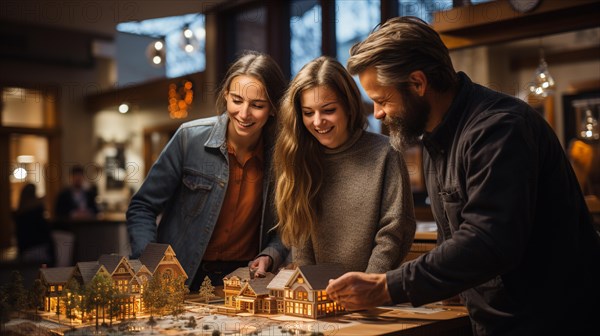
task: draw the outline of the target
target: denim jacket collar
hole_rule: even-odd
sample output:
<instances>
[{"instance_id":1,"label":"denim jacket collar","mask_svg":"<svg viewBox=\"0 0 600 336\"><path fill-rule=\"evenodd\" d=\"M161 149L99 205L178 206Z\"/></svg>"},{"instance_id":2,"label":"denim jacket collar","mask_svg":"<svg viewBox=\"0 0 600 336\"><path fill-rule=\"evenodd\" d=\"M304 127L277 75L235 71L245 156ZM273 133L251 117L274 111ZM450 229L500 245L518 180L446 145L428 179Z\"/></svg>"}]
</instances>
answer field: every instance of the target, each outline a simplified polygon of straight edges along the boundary
<instances>
[{"instance_id":1,"label":"denim jacket collar","mask_svg":"<svg viewBox=\"0 0 600 336\"><path fill-rule=\"evenodd\" d=\"M228 120L228 116L226 112L217 117L217 122L213 128L204 146L211 148L220 149L223 154L227 156L227 146L226 139Z\"/></svg>"}]
</instances>

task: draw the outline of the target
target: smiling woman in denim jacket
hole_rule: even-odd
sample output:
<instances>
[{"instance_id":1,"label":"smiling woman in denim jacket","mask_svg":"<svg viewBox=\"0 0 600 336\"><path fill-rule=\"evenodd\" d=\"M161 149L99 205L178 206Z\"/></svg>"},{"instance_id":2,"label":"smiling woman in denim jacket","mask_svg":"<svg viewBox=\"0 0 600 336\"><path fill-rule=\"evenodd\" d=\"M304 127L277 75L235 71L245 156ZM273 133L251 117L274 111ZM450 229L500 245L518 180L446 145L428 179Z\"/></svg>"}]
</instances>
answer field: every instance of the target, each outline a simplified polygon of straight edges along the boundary
<instances>
[{"instance_id":1,"label":"smiling woman in denim jacket","mask_svg":"<svg viewBox=\"0 0 600 336\"><path fill-rule=\"evenodd\" d=\"M259 276L268 270L276 269L288 253L273 230L272 189L271 158L279 101L286 86L284 77L278 65L268 55L250 52L242 56L229 68L218 94L216 106L220 116L183 123L177 131L152 167L139 191L133 196L127 212L127 225L131 242L132 258L137 258L149 242L170 243L187 274L190 290L197 290L206 275L217 285L222 284L222 277L240 267L250 264ZM157 224L159 213L162 217Z\"/></svg>"}]
</instances>

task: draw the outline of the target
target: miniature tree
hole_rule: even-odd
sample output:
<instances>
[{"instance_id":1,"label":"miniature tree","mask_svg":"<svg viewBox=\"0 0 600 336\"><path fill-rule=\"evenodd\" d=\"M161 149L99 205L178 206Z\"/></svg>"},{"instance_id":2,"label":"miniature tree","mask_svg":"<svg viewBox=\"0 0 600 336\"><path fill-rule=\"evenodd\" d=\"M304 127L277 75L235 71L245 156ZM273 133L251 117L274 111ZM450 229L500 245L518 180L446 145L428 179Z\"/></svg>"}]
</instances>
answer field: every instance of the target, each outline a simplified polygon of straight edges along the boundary
<instances>
[{"instance_id":1,"label":"miniature tree","mask_svg":"<svg viewBox=\"0 0 600 336\"><path fill-rule=\"evenodd\" d=\"M42 282L41 279L35 279L33 283L32 296L32 302L36 310L36 316L41 306L43 308L44 303L43 300L46 294L46 288Z\"/></svg>"},{"instance_id":2,"label":"miniature tree","mask_svg":"<svg viewBox=\"0 0 600 336\"><path fill-rule=\"evenodd\" d=\"M55 313L57 317L57 321L60 323L60 309L63 302L61 299L61 296L58 296L56 297L57 301L56 305L56 309Z\"/></svg>"},{"instance_id":3,"label":"miniature tree","mask_svg":"<svg viewBox=\"0 0 600 336\"><path fill-rule=\"evenodd\" d=\"M123 316L123 311L124 309L123 304L126 303L130 296L129 295L124 293L120 293L116 290L112 296L112 299L109 306L110 325L112 328L112 317L118 318L120 316L124 317Z\"/></svg>"},{"instance_id":4,"label":"miniature tree","mask_svg":"<svg viewBox=\"0 0 600 336\"><path fill-rule=\"evenodd\" d=\"M167 303L167 293L164 289L164 285L161 274L157 272L150 280L142 296L145 306L150 309L150 313L151 317L152 317L155 310L160 312L165 306Z\"/></svg>"},{"instance_id":5,"label":"miniature tree","mask_svg":"<svg viewBox=\"0 0 600 336\"><path fill-rule=\"evenodd\" d=\"M65 314L68 319L70 319L72 325L74 319L77 318L77 311L81 309L81 290L79 284L77 280L72 277L67 283L63 291L63 300L65 308Z\"/></svg>"},{"instance_id":6,"label":"miniature tree","mask_svg":"<svg viewBox=\"0 0 600 336\"><path fill-rule=\"evenodd\" d=\"M199 290L199 295L200 299L205 301L207 304L209 300L214 294L215 287L213 286L211 281L209 277L207 275L204 279L202 284Z\"/></svg>"},{"instance_id":7,"label":"miniature tree","mask_svg":"<svg viewBox=\"0 0 600 336\"><path fill-rule=\"evenodd\" d=\"M176 278L169 279L167 283L168 300L167 306L173 316L177 319L179 314L183 313L184 309L183 304L185 297L185 295L189 293L189 289L185 285L185 280L181 275Z\"/></svg>"},{"instance_id":8,"label":"miniature tree","mask_svg":"<svg viewBox=\"0 0 600 336\"><path fill-rule=\"evenodd\" d=\"M121 311L121 302L123 297L113 285L107 292L107 304L108 308L109 326L112 327L112 323L113 317L118 315Z\"/></svg>"},{"instance_id":9,"label":"miniature tree","mask_svg":"<svg viewBox=\"0 0 600 336\"><path fill-rule=\"evenodd\" d=\"M27 308L27 301L28 295L26 290L23 284L23 279L19 271L13 271L11 274L9 283L6 284L5 292L7 296L7 302L10 307L15 311L21 311Z\"/></svg>"},{"instance_id":10,"label":"miniature tree","mask_svg":"<svg viewBox=\"0 0 600 336\"><path fill-rule=\"evenodd\" d=\"M97 274L88 285L86 289L86 311L95 310L96 320L96 331L98 331L99 323L99 311L101 307L104 311L105 306L108 302L109 291L113 288L113 280L108 276L104 274Z\"/></svg>"},{"instance_id":11,"label":"miniature tree","mask_svg":"<svg viewBox=\"0 0 600 336\"><path fill-rule=\"evenodd\" d=\"M218 330L213 330L212 335L213 336L220 336L221 334L222 333Z\"/></svg>"}]
</instances>

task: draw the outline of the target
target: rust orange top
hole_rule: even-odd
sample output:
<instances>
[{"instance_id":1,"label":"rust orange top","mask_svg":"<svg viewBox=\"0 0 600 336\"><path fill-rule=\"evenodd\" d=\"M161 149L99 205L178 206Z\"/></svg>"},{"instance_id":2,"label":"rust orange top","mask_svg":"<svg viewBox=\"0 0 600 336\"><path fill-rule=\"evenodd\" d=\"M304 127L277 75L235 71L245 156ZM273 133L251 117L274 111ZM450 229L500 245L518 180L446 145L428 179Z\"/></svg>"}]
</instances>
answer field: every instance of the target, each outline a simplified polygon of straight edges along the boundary
<instances>
[{"instance_id":1,"label":"rust orange top","mask_svg":"<svg viewBox=\"0 0 600 336\"><path fill-rule=\"evenodd\" d=\"M203 258L206 261L239 261L252 260L259 253L260 219L262 202L264 149L262 137L255 149L245 158L241 158L243 162L238 161L234 148L228 144L229 164L229 182L218 220L212 236Z\"/></svg>"}]
</instances>

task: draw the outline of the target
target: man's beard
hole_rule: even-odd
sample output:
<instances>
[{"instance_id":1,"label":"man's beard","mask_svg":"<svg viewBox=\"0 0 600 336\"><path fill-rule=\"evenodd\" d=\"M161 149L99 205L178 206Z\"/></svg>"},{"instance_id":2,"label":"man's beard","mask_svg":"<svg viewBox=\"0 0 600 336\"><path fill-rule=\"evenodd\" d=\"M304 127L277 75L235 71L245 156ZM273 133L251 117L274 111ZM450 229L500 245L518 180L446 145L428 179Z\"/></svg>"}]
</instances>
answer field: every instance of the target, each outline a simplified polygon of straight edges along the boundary
<instances>
[{"instance_id":1,"label":"man's beard","mask_svg":"<svg viewBox=\"0 0 600 336\"><path fill-rule=\"evenodd\" d=\"M389 128L390 134L390 145L396 150L402 153L408 148L418 143L421 136L424 132L430 113L430 105L427 100L412 93L401 92L404 105L403 109L395 116L386 115L383 123Z\"/></svg>"}]
</instances>

